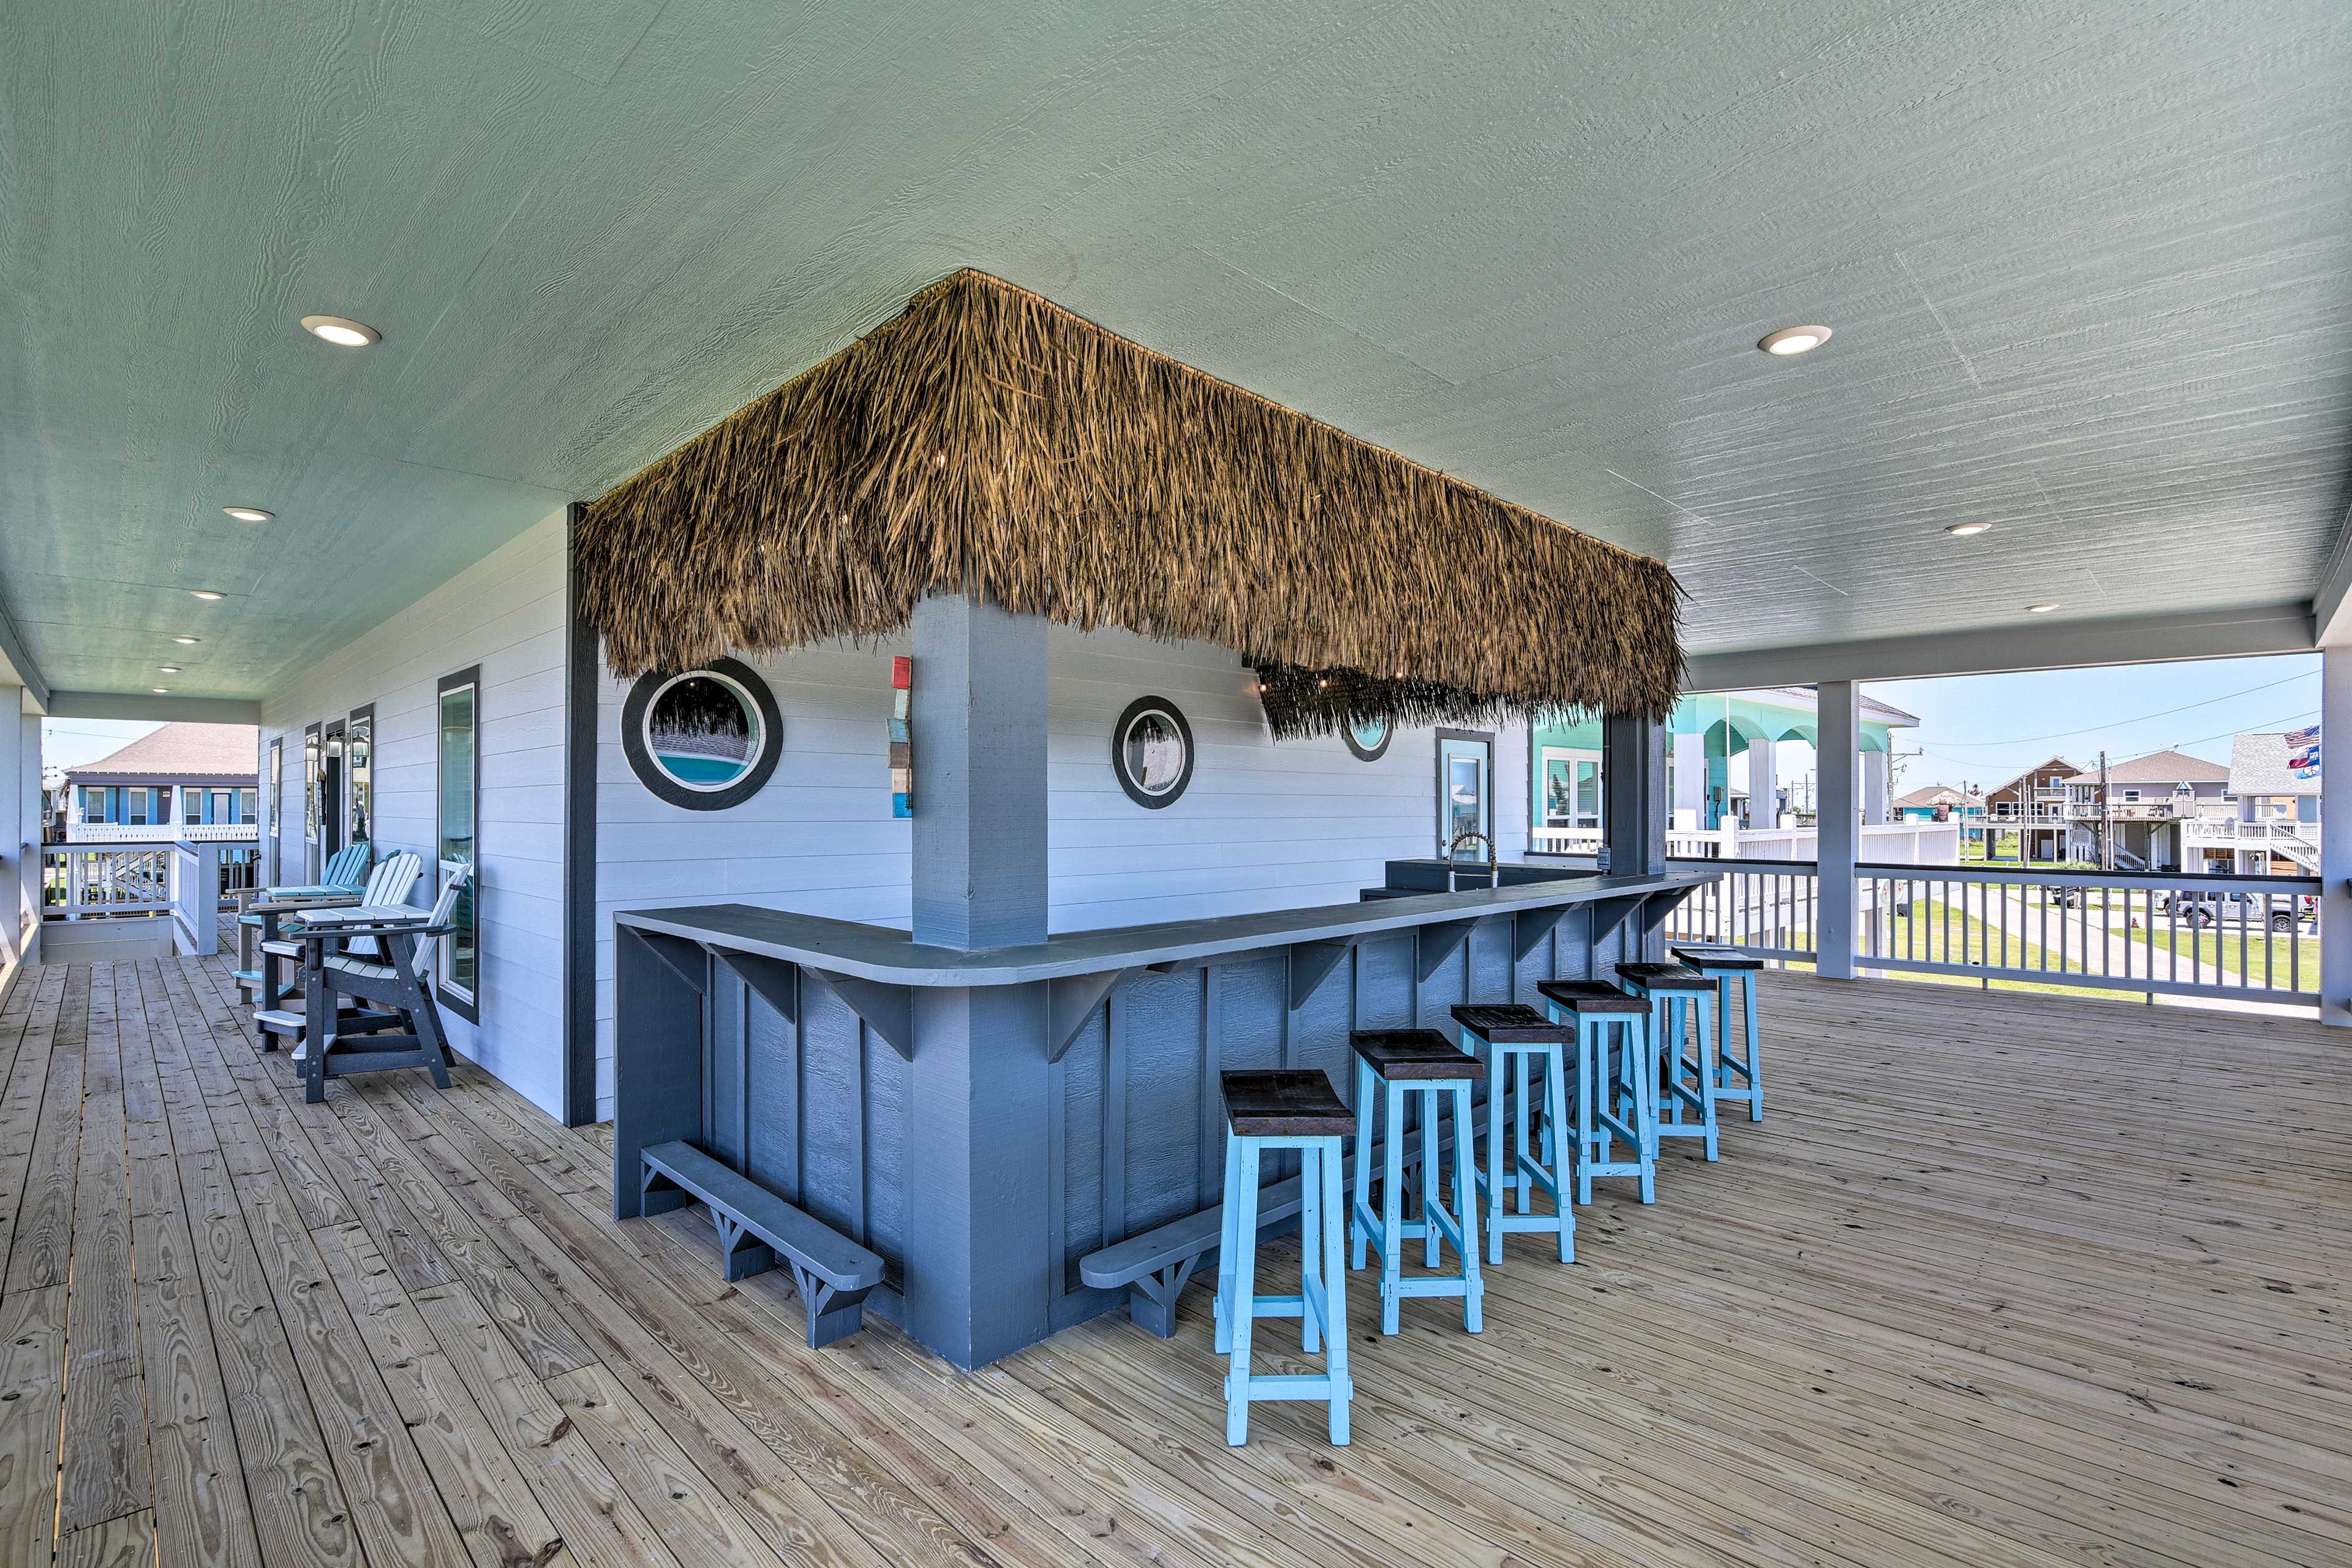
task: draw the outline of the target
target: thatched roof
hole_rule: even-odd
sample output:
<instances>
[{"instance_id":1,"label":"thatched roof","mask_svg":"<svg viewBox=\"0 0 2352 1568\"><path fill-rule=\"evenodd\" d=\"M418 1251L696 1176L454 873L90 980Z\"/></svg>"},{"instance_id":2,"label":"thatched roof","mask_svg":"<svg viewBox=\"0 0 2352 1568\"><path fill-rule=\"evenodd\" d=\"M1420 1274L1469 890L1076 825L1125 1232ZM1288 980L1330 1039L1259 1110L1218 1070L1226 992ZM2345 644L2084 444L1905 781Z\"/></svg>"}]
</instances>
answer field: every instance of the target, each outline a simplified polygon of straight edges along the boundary
<instances>
[{"instance_id":1,"label":"thatched roof","mask_svg":"<svg viewBox=\"0 0 2352 1568\"><path fill-rule=\"evenodd\" d=\"M689 668L723 655L896 631L926 593L963 592L1079 627L1117 625L1159 638L1212 640L1266 666L1359 673L1520 711L1566 706L1664 716L1679 687L1678 587L1663 564L1584 535L1115 335L1028 291L967 269L922 290L901 314L592 502L579 534L583 613L602 633L615 674ZM1307 704L1276 724L1285 734L1337 727L1333 715Z\"/></svg>"}]
</instances>

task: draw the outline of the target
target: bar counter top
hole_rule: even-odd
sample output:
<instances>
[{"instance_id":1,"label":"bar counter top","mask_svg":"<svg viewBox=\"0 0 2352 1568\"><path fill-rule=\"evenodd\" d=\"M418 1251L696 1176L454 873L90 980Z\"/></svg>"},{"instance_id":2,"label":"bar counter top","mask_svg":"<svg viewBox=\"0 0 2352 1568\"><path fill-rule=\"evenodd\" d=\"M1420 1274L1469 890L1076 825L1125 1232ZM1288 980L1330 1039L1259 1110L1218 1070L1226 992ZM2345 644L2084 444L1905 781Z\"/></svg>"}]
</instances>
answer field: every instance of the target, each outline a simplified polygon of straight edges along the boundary
<instances>
[{"instance_id":1,"label":"bar counter top","mask_svg":"<svg viewBox=\"0 0 2352 1568\"><path fill-rule=\"evenodd\" d=\"M1011 985L1165 963L1178 963L1268 947L1346 940L1413 927L1512 915L1522 911L1680 892L1716 879L1717 871L1676 870L1648 876L1571 875L1520 884L1066 933L1035 943L971 952L917 943L908 931L733 903L621 911L614 921L639 931L768 958L892 985L964 987Z\"/></svg>"}]
</instances>

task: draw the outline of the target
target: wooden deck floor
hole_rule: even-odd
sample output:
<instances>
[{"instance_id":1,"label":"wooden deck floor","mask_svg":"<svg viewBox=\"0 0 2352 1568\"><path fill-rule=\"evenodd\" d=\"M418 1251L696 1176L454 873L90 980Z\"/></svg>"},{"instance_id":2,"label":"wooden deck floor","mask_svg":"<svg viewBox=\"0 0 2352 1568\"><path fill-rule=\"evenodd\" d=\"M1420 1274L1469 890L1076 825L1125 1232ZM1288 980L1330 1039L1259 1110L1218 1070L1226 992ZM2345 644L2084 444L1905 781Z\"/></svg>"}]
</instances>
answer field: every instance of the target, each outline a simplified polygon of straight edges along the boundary
<instances>
[{"instance_id":1,"label":"wooden deck floor","mask_svg":"<svg viewBox=\"0 0 2352 1568\"><path fill-rule=\"evenodd\" d=\"M2300 1022L1895 984L1768 977L1771 1120L1731 1127L1718 1167L1674 1152L1652 1209L1612 1194L1585 1213L1579 1267L1559 1268L1527 1237L1491 1279L1486 1334L1469 1339L1440 1303L1409 1304L1404 1334L1381 1341L1370 1289L1350 1290L1359 1388L1352 1448L1328 1448L1314 1406L1261 1406L1245 1452L1225 1450L1204 1295L1196 1286L1172 1343L1105 1318L976 1376L953 1373L882 1324L821 1353L796 1342L797 1305L772 1275L730 1289L714 1276L709 1226L687 1215L616 1225L596 1133L564 1131L477 1071L444 1096L415 1072L341 1083L314 1108L239 1029L223 960L34 971L0 1006L0 1563L211 1563L1266 1564L2352 1563L2352 1342L2343 1287L2352 1215L2345 1037Z\"/></svg>"}]
</instances>

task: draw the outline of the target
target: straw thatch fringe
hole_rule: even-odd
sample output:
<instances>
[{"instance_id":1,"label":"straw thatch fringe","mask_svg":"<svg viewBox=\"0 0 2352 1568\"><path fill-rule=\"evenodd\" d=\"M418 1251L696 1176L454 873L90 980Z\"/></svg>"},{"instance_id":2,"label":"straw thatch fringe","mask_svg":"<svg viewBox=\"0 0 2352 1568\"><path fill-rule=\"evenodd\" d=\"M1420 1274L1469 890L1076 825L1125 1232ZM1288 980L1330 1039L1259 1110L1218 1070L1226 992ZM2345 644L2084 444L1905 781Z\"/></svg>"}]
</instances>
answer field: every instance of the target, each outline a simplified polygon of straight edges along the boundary
<instances>
[{"instance_id":1,"label":"straw thatch fringe","mask_svg":"<svg viewBox=\"0 0 2352 1568\"><path fill-rule=\"evenodd\" d=\"M638 474L589 506L578 538L583 615L602 634L615 674L691 668L727 654L895 631L927 593L966 593L1082 628L1115 624L1161 639L1202 639L1309 670L1403 671L1410 683L1520 703L1664 715L1679 686L1678 587L1664 565L1586 536L1120 338L1027 291L966 269L919 293L902 314Z\"/></svg>"},{"instance_id":2,"label":"straw thatch fringe","mask_svg":"<svg viewBox=\"0 0 2352 1568\"><path fill-rule=\"evenodd\" d=\"M1334 735L1357 726L1383 721L1397 728L1436 726L1490 726L1507 721L1533 721L1548 711L1548 705L1524 703L1498 694L1474 692L1439 683L1371 676L1360 670L1339 668L1318 669L1270 661L1254 661L1259 693L1272 732L1278 741Z\"/></svg>"}]
</instances>

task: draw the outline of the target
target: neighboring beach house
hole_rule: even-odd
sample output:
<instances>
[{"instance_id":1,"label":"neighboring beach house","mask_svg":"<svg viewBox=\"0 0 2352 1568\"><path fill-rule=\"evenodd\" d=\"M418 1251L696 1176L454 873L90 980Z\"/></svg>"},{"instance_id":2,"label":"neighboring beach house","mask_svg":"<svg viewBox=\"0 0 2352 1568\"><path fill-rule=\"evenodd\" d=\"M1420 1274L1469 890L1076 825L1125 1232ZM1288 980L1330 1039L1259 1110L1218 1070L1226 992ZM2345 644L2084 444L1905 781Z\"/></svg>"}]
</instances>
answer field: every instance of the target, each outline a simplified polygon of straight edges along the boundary
<instances>
[{"instance_id":1,"label":"neighboring beach house","mask_svg":"<svg viewBox=\"0 0 2352 1568\"><path fill-rule=\"evenodd\" d=\"M2319 868L2320 776L2315 768L2301 777L2290 759L2297 749L2286 732L2263 731L2237 734L2232 740L2228 788L2235 811L2200 817L2189 827L2189 847L2195 868L2217 873L2306 875Z\"/></svg>"},{"instance_id":2,"label":"neighboring beach house","mask_svg":"<svg viewBox=\"0 0 2352 1568\"><path fill-rule=\"evenodd\" d=\"M2068 858L2098 861L2102 830L2113 834L2114 867L2124 869L2181 869L2189 858L2188 823L2231 816L2230 768L2171 749L2106 764L2104 774L2096 768L2079 772L2064 781Z\"/></svg>"},{"instance_id":3,"label":"neighboring beach house","mask_svg":"<svg viewBox=\"0 0 2352 1568\"><path fill-rule=\"evenodd\" d=\"M65 770L64 842L74 845L161 842L174 839L251 844L258 840L257 731L253 726L170 722L103 758Z\"/></svg>"}]
</instances>

